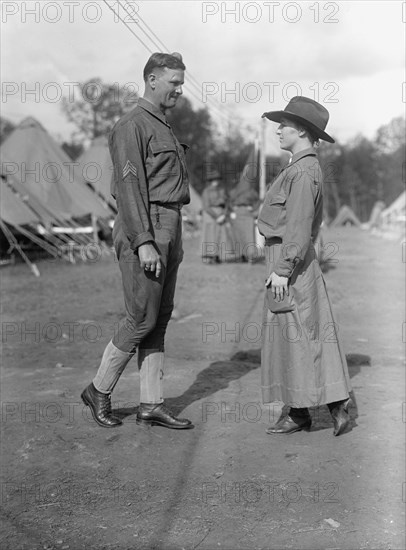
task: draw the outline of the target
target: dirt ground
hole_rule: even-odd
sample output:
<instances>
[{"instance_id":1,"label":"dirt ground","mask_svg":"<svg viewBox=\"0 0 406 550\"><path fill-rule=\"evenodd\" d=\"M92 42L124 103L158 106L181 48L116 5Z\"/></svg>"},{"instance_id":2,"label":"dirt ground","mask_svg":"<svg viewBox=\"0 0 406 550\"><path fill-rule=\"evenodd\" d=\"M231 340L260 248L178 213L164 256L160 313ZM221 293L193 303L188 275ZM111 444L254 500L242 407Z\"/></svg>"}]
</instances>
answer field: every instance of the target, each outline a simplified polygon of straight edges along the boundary
<instances>
[{"instance_id":1,"label":"dirt ground","mask_svg":"<svg viewBox=\"0 0 406 550\"><path fill-rule=\"evenodd\" d=\"M325 232L324 247L332 262L325 276L348 358L353 389L352 430L337 438L333 437L331 420L326 406L312 410L313 430L285 436L268 436L265 428L280 416L281 404L262 405L260 395L259 349L265 263L208 265L201 262L199 235L185 239L185 258L178 281L175 317L168 328L165 385L167 402L177 413L194 421L195 429L181 432L158 427L138 427L134 415L138 404L139 382L135 360L128 366L113 395L113 406L124 419L124 426L110 430L97 427L80 401L81 390L91 381L103 351L124 311L118 265L112 257L91 263L38 262L42 277L36 279L24 265L9 266L1 270L3 314L2 433L2 487L3 529L0 542L2 549L144 550L357 549L405 549L404 528L405 481L404 470L405 409L404 386L404 273L406 249L399 243L380 239L353 227Z\"/></svg>"}]
</instances>

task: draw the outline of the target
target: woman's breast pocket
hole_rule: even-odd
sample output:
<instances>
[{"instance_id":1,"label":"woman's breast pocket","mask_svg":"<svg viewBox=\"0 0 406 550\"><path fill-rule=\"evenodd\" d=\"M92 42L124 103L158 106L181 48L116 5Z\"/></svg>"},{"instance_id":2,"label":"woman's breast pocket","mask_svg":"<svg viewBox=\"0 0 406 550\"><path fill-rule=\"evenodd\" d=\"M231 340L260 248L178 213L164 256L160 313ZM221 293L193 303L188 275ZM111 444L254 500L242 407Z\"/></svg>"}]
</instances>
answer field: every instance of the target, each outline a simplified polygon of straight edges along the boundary
<instances>
[{"instance_id":1,"label":"woman's breast pocket","mask_svg":"<svg viewBox=\"0 0 406 550\"><path fill-rule=\"evenodd\" d=\"M263 206L260 213L260 218L262 222L266 223L269 227L276 228L284 222L286 217L286 195L280 193L265 199Z\"/></svg>"}]
</instances>

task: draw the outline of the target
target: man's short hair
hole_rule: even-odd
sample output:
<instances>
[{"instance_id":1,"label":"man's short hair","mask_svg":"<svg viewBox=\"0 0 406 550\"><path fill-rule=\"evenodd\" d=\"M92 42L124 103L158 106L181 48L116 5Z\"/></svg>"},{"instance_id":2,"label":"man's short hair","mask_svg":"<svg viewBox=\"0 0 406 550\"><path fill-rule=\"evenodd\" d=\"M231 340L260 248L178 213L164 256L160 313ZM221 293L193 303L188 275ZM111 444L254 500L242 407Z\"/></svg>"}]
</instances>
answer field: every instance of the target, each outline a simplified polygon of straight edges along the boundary
<instances>
[{"instance_id":1,"label":"man's short hair","mask_svg":"<svg viewBox=\"0 0 406 550\"><path fill-rule=\"evenodd\" d=\"M148 60L144 68L143 77L144 75L144 81L146 81L149 75L156 69L164 69L165 67L170 69L185 70L186 68L182 60L182 57L179 53L175 52L172 54L161 53L157 52L152 54Z\"/></svg>"}]
</instances>

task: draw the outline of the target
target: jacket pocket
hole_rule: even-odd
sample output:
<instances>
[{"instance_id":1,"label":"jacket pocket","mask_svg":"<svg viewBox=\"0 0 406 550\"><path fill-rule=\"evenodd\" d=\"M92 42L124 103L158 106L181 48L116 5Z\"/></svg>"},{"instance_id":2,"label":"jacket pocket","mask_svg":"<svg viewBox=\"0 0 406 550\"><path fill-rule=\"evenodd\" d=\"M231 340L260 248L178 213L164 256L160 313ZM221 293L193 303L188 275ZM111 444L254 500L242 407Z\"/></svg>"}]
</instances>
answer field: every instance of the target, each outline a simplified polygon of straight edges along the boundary
<instances>
[{"instance_id":1,"label":"jacket pocket","mask_svg":"<svg viewBox=\"0 0 406 550\"><path fill-rule=\"evenodd\" d=\"M286 195L282 194L283 193L278 193L278 194L271 196L266 203L270 206L274 205L277 206L283 206L286 202Z\"/></svg>"},{"instance_id":2,"label":"jacket pocket","mask_svg":"<svg viewBox=\"0 0 406 550\"><path fill-rule=\"evenodd\" d=\"M176 147L174 143L170 141L160 140L151 140L150 144L149 144L152 155L152 168L148 178L156 180L157 179L164 181L169 176L176 176L180 174L180 161Z\"/></svg>"},{"instance_id":3,"label":"jacket pocket","mask_svg":"<svg viewBox=\"0 0 406 550\"><path fill-rule=\"evenodd\" d=\"M151 140L150 145L151 150L154 155L157 155L161 153L170 152L175 152L176 154L176 148L175 144L170 141L160 140Z\"/></svg>"},{"instance_id":4,"label":"jacket pocket","mask_svg":"<svg viewBox=\"0 0 406 550\"><path fill-rule=\"evenodd\" d=\"M272 229L277 229L278 227L283 221L286 215L286 195L280 193L270 197L270 198L265 200L264 204L260 212L259 219L265 225Z\"/></svg>"}]
</instances>

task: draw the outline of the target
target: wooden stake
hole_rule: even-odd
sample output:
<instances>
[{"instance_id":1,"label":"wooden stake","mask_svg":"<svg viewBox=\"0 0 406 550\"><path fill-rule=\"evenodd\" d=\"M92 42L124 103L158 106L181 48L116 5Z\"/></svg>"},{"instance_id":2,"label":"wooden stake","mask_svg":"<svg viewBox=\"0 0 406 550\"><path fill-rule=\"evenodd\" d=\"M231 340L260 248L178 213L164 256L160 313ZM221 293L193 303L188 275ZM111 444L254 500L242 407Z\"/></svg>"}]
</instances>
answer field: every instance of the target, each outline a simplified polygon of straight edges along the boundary
<instances>
[{"instance_id":1,"label":"wooden stake","mask_svg":"<svg viewBox=\"0 0 406 550\"><path fill-rule=\"evenodd\" d=\"M40 277L40 273L36 265L30 261L19 245L15 237L8 228L4 222L0 219L0 226L6 237L10 245L18 251L33 273L36 277Z\"/></svg>"}]
</instances>

